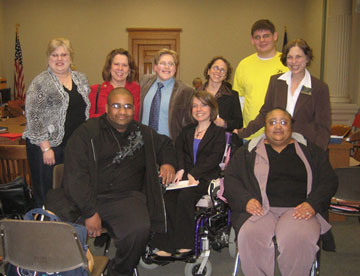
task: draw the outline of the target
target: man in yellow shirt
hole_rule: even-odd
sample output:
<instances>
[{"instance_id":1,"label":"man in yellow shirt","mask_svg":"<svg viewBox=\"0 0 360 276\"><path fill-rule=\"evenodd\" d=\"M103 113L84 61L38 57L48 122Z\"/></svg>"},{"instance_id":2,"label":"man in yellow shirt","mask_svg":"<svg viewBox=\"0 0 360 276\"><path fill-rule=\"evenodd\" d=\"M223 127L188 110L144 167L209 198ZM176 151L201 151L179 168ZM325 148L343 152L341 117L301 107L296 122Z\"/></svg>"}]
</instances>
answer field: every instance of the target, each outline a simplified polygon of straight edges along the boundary
<instances>
[{"instance_id":1,"label":"man in yellow shirt","mask_svg":"<svg viewBox=\"0 0 360 276\"><path fill-rule=\"evenodd\" d=\"M266 19L261 19L254 23L251 30L251 42L257 52L243 59L239 64L236 70L233 85L233 90L237 91L244 101L243 112L243 119L244 127L257 116L264 102L265 97L269 82L271 76L288 71L288 68L283 65L280 60L281 52L276 52L276 44L278 37L274 24L270 21ZM246 139L251 139L258 136L264 132L263 128Z\"/></svg>"}]
</instances>

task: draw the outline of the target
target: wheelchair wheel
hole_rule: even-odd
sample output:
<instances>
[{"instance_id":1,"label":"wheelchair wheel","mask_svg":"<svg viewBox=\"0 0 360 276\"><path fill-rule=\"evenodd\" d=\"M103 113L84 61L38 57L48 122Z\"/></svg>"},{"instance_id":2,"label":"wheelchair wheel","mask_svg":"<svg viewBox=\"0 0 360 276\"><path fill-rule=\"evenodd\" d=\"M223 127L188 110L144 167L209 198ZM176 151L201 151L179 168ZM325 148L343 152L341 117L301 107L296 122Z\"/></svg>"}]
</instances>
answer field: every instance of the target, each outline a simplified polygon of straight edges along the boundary
<instances>
[{"instance_id":1,"label":"wheelchair wheel","mask_svg":"<svg viewBox=\"0 0 360 276\"><path fill-rule=\"evenodd\" d=\"M237 246L236 242L235 231L233 227L232 226L230 231L229 238L229 243L228 247L230 256L234 258L236 257L237 251Z\"/></svg>"},{"instance_id":2,"label":"wheelchair wheel","mask_svg":"<svg viewBox=\"0 0 360 276\"><path fill-rule=\"evenodd\" d=\"M185 266L184 273L185 271L185 276L192 276L197 275L196 273L199 268L201 264L201 260L202 259L198 258L195 263L187 263ZM212 265L210 261L211 260L208 260L203 270L203 274L202 272L201 276L210 276L212 272Z\"/></svg>"},{"instance_id":3,"label":"wheelchair wheel","mask_svg":"<svg viewBox=\"0 0 360 276\"><path fill-rule=\"evenodd\" d=\"M144 256L143 255L140 259L140 260L139 264L144 268L150 270L156 269L159 265L152 262L151 259L149 259Z\"/></svg>"}]
</instances>

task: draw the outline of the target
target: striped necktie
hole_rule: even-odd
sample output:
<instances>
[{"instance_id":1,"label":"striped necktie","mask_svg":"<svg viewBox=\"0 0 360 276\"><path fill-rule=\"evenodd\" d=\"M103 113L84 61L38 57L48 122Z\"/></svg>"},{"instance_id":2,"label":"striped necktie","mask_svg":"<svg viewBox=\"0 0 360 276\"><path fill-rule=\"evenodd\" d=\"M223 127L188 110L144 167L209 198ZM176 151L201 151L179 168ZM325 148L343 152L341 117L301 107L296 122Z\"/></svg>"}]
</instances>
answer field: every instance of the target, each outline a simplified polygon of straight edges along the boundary
<instances>
[{"instance_id":1,"label":"striped necktie","mask_svg":"<svg viewBox=\"0 0 360 276\"><path fill-rule=\"evenodd\" d=\"M164 86L163 83L159 82L157 83L158 87L157 90L153 98L151 105L149 119L149 126L153 128L156 131L158 131L159 125L159 118L161 99L161 90Z\"/></svg>"}]
</instances>

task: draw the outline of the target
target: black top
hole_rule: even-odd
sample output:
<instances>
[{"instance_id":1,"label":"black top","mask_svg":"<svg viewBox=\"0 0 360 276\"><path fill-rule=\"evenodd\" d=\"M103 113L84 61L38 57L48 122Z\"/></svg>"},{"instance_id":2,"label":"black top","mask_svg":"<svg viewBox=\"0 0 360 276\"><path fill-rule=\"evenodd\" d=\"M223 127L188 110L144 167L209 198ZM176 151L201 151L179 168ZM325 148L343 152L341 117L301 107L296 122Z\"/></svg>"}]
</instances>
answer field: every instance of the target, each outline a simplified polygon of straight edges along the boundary
<instances>
[{"instance_id":1,"label":"black top","mask_svg":"<svg viewBox=\"0 0 360 276\"><path fill-rule=\"evenodd\" d=\"M293 143L289 145L279 153L272 148L270 144L265 144L270 166L266 190L269 201L271 207L294 207L306 200L307 182L307 172L304 164L298 155L296 153L295 146Z\"/></svg>"},{"instance_id":2,"label":"black top","mask_svg":"<svg viewBox=\"0 0 360 276\"><path fill-rule=\"evenodd\" d=\"M227 124L226 130L231 132L235 129L241 129L243 126L243 121L241 108L239 100L239 96L237 92L234 91L229 88L228 83L223 82L221 86L215 96L218 104L219 110L219 117L225 120ZM203 87L204 91L208 85L208 81Z\"/></svg>"},{"instance_id":3,"label":"black top","mask_svg":"<svg viewBox=\"0 0 360 276\"><path fill-rule=\"evenodd\" d=\"M86 104L83 98L79 92L78 92L76 84L72 80L72 87L71 91L69 90L64 86L64 90L69 94L69 101L65 122L65 132L62 143L65 147L67 141L76 128L86 120L85 112L86 108Z\"/></svg>"},{"instance_id":4,"label":"black top","mask_svg":"<svg viewBox=\"0 0 360 276\"><path fill-rule=\"evenodd\" d=\"M98 191L99 194L109 194L109 193L118 195L121 193L128 191L141 191L143 185L145 172L145 154L141 132L136 125L132 122L124 133L121 133L111 126L105 117L101 118L101 119L106 126L104 131L100 134L100 147L98 159L99 166L98 169L99 180ZM120 152L124 155L128 152L132 152L125 157L120 159L117 163L114 159L118 152ZM142 142L139 147L134 146L136 138L141 138Z\"/></svg>"}]
</instances>

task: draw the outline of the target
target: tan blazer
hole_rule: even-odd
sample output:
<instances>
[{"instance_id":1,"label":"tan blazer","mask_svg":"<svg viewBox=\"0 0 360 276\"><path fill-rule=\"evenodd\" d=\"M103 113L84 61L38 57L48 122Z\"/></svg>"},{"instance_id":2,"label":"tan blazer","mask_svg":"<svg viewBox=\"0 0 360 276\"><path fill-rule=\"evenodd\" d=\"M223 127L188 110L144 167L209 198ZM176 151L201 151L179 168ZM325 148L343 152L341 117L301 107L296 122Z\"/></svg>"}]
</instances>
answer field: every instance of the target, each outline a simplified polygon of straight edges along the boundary
<instances>
[{"instance_id":1,"label":"tan blazer","mask_svg":"<svg viewBox=\"0 0 360 276\"><path fill-rule=\"evenodd\" d=\"M192 96L196 91L179 80L175 80L173 89L169 104L169 131L171 139L174 141L184 126L188 125L191 121L189 112L191 103L190 103ZM142 119L144 99L150 88L157 79L157 75L144 75L140 81L141 92L140 93L140 114L139 118Z\"/></svg>"}]
</instances>

